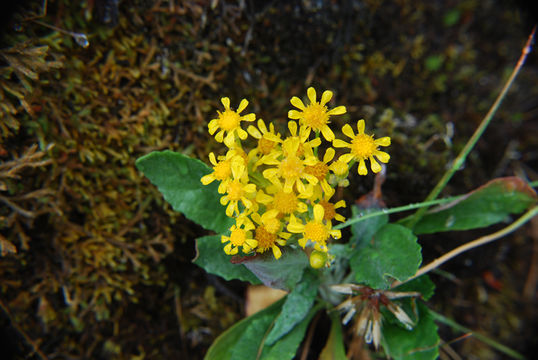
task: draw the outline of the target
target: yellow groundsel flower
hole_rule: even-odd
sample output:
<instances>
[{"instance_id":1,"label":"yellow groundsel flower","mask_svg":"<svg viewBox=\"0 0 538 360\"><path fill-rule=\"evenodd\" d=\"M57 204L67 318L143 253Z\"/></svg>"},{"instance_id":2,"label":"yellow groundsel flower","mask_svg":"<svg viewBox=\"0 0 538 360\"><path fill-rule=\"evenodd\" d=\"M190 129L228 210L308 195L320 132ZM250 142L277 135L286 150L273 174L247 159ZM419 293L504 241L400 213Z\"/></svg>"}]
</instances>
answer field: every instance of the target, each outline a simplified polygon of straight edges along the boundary
<instances>
[{"instance_id":1,"label":"yellow groundsel flower","mask_svg":"<svg viewBox=\"0 0 538 360\"><path fill-rule=\"evenodd\" d=\"M332 188L327 181L327 176L329 173L329 167L328 163L334 158L335 154L335 150L332 148L328 148L325 152L324 156L322 161L317 160L316 164L306 167L305 170L308 174L315 176L318 180L322 188L326 192L331 192Z\"/></svg>"},{"instance_id":2,"label":"yellow groundsel flower","mask_svg":"<svg viewBox=\"0 0 538 360\"><path fill-rule=\"evenodd\" d=\"M328 192L324 191L317 191L315 196L319 199L318 203L323 207L324 211L324 215L323 220L331 222L333 219L341 222L345 222L345 217L337 213L336 214L336 209L345 208L346 204L344 200L341 200L335 203L332 203L328 200L336 193L335 189L331 188Z\"/></svg>"},{"instance_id":3,"label":"yellow groundsel flower","mask_svg":"<svg viewBox=\"0 0 538 360\"><path fill-rule=\"evenodd\" d=\"M368 171L364 160L370 160L371 169L375 173L381 172L381 167L374 157L375 156L380 162L387 163L391 157L388 153L378 150L378 146L389 146L391 142L390 137L383 137L375 140L372 135L368 135L364 133L365 123L362 119L358 121L357 126L358 133L355 135L351 126L347 124L343 126L342 131L344 134L352 139L350 143L337 139L333 141L333 146L340 148L346 147L350 149L350 153L340 156L339 160L348 163L353 160L359 162L358 169L358 173L361 175L366 175Z\"/></svg>"},{"instance_id":4,"label":"yellow groundsel flower","mask_svg":"<svg viewBox=\"0 0 538 360\"><path fill-rule=\"evenodd\" d=\"M285 192L282 184L278 179L269 186L265 189L267 194L260 190L256 196L256 201L264 205L269 209L276 209L280 215L289 215L296 212L302 213L306 212L308 208L305 202L300 199L308 199L312 197L313 193L313 186L307 186L306 192L297 194L293 191Z\"/></svg>"},{"instance_id":5,"label":"yellow groundsel flower","mask_svg":"<svg viewBox=\"0 0 538 360\"><path fill-rule=\"evenodd\" d=\"M207 185L211 183L216 180L222 182L219 184L218 193L223 194L226 190L226 185L228 181L232 179L232 169L231 167L232 159L238 155L236 151L230 149L225 156L219 156L218 162L213 151L209 155L209 159L213 167L213 173L206 175L201 178L202 185Z\"/></svg>"},{"instance_id":6,"label":"yellow groundsel flower","mask_svg":"<svg viewBox=\"0 0 538 360\"><path fill-rule=\"evenodd\" d=\"M280 248L276 245L284 246L291 235L289 233L281 231L282 223L278 218L278 211L273 209L266 212L260 216L258 213L252 214L252 218L258 225L255 231L255 239L259 242L256 251L260 253L263 253L269 249L272 249L273 254L276 259L280 258L282 254Z\"/></svg>"},{"instance_id":7,"label":"yellow groundsel flower","mask_svg":"<svg viewBox=\"0 0 538 360\"><path fill-rule=\"evenodd\" d=\"M333 230L332 227L331 222L324 222L324 209L322 205L316 204L313 209L314 215L314 219L306 222L306 225L300 221L293 215L290 216L290 221L287 227L287 230L292 233L302 234L303 237L298 240L299 245L304 248L309 240L314 243L314 248L319 251L328 251L326 244L327 240L331 237L338 239L342 236L340 230Z\"/></svg>"},{"instance_id":8,"label":"yellow groundsel flower","mask_svg":"<svg viewBox=\"0 0 538 360\"><path fill-rule=\"evenodd\" d=\"M240 200L247 209L253 206L251 199L255 197L256 189L256 185L254 184L248 183L248 175L242 158L235 158L232 162L231 167L233 179L226 184L226 195L220 198L220 202L223 206L227 206L226 211L226 215L230 217L239 213L239 202Z\"/></svg>"},{"instance_id":9,"label":"yellow groundsel flower","mask_svg":"<svg viewBox=\"0 0 538 360\"><path fill-rule=\"evenodd\" d=\"M239 246L241 247L243 252L246 253L257 247L258 243L252 236L251 230L255 228L251 223L245 222L238 224L234 224L230 229L230 236L221 235L221 242L224 243L229 242L224 248L224 252L228 255L234 255L238 253Z\"/></svg>"},{"instance_id":10,"label":"yellow groundsel flower","mask_svg":"<svg viewBox=\"0 0 538 360\"><path fill-rule=\"evenodd\" d=\"M301 126L297 132L297 122L293 121L289 121L288 126L291 136L287 137L283 142L282 146L284 149L284 144L291 142L299 141L299 145L296 154L299 157L303 157L307 149L313 149L319 147L321 143L321 138L316 138L312 140L308 140L310 132L305 126ZM289 154L284 151L284 156L287 156Z\"/></svg>"},{"instance_id":11,"label":"yellow groundsel flower","mask_svg":"<svg viewBox=\"0 0 538 360\"><path fill-rule=\"evenodd\" d=\"M309 135L311 129L321 132L327 141L333 141L336 137L328 125L330 123L329 118L333 115L338 115L346 113L346 109L345 106L339 106L329 111L326 105L331 99L333 95L332 91L327 90L323 92L320 102L317 102L315 89L311 87L307 89L307 94L310 104L306 107L302 100L295 96L290 100L291 104L300 110L290 110L288 113L288 117L292 119L299 119L301 124L306 126Z\"/></svg>"},{"instance_id":12,"label":"yellow groundsel flower","mask_svg":"<svg viewBox=\"0 0 538 360\"><path fill-rule=\"evenodd\" d=\"M251 122L255 120L255 114L253 113L241 116L240 113L247 107L248 103L247 99L242 99L236 111L232 110L230 107L230 101L228 97L224 97L220 100L226 110L223 112L217 111L219 115L217 119L212 119L208 125L209 132L212 136L216 132L215 139L219 142L224 142L227 147L232 147L235 141L235 137L236 133L241 140L245 140L248 136L247 132L240 127L241 120Z\"/></svg>"},{"instance_id":13,"label":"yellow groundsel flower","mask_svg":"<svg viewBox=\"0 0 538 360\"><path fill-rule=\"evenodd\" d=\"M295 184L299 193L303 193L306 191L306 187L302 180L305 179L311 184L316 184L319 180L314 176L305 172L305 166L315 165L317 161L316 157L312 156L302 159L296 155L299 144L299 139L293 139L296 141L284 142L282 146L284 153L288 155L283 160L269 159L264 162L269 165L276 165L277 167L264 170L263 172L263 176L272 182L276 182L278 178L284 179L284 192L291 192Z\"/></svg>"},{"instance_id":14,"label":"yellow groundsel flower","mask_svg":"<svg viewBox=\"0 0 538 360\"><path fill-rule=\"evenodd\" d=\"M257 124L258 128L254 127L253 125L249 125L247 130L249 134L253 137L258 140L258 144L257 149L260 154L265 155L270 154L277 144L281 142L280 134L275 133L274 124L272 123L269 124L269 131L267 128L264 121L262 119L258 119Z\"/></svg>"}]
</instances>

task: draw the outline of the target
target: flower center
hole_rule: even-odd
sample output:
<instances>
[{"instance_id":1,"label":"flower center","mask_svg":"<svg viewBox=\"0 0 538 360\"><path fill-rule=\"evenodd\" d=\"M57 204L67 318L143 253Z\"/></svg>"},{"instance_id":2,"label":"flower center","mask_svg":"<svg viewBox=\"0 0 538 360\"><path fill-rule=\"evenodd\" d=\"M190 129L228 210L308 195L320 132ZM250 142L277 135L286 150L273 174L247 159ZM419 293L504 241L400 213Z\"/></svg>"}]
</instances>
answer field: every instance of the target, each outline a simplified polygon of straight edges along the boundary
<instances>
[{"instance_id":1,"label":"flower center","mask_svg":"<svg viewBox=\"0 0 538 360\"><path fill-rule=\"evenodd\" d=\"M304 232L305 234L305 238L309 239L315 242L319 242L323 243L325 241L329 238L329 233L323 224L322 224L318 222L310 221L305 226Z\"/></svg>"},{"instance_id":2,"label":"flower center","mask_svg":"<svg viewBox=\"0 0 538 360\"><path fill-rule=\"evenodd\" d=\"M218 124L221 129L228 131L235 129L239 126L240 121L240 117L238 113L234 111L228 109L221 113L219 112Z\"/></svg>"},{"instance_id":3,"label":"flower center","mask_svg":"<svg viewBox=\"0 0 538 360\"><path fill-rule=\"evenodd\" d=\"M276 235L271 233L267 231L265 227L262 225L257 228L255 232L255 238L258 242L258 249L257 247L258 252L262 253L271 248L274 244L276 240Z\"/></svg>"},{"instance_id":4,"label":"flower center","mask_svg":"<svg viewBox=\"0 0 538 360\"><path fill-rule=\"evenodd\" d=\"M246 239L246 231L242 229L236 229L231 232L230 239L231 243L236 246L241 246L245 243Z\"/></svg>"},{"instance_id":5,"label":"flower center","mask_svg":"<svg viewBox=\"0 0 538 360\"><path fill-rule=\"evenodd\" d=\"M329 170L328 166L324 163L323 162L319 162L315 165L306 167L305 172L314 176L320 181L324 180Z\"/></svg>"},{"instance_id":6,"label":"flower center","mask_svg":"<svg viewBox=\"0 0 538 360\"><path fill-rule=\"evenodd\" d=\"M366 159L373 155L376 150L377 150L377 146L372 136L364 134L359 134L352 140L351 147L351 153L358 158Z\"/></svg>"},{"instance_id":7,"label":"flower center","mask_svg":"<svg viewBox=\"0 0 538 360\"><path fill-rule=\"evenodd\" d=\"M214 175L215 179L220 180L224 180L230 177L231 173L231 163L228 159L224 161L220 162L214 167Z\"/></svg>"},{"instance_id":8,"label":"flower center","mask_svg":"<svg viewBox=\"0 0 538 360\"><path fill-rule=\"evenodd\" d=\"M273 202L274 204L274 208L278 210L281 213L286 214L290 214L294 212L297 208L298 202L296 195L292 192L288 193L282 191L275 194Z\"/></svg>"},{"instance_id":9,"label":"flower center","mask_svg":"<svg viewBox=\"0 0 538 360\"><path fill-rule=\"evenodd\" d=\"M227 187L227 193L230 200L235 201L239 201L243 195L243 189L242 184L238 181L240 180L235 180L231 182L230 182Z\"/></svg>"},{"instance_id":10,"label":"flower center","mask_svg":"<svg viewBox=\"0 0 538 360\"><path fill-rule=\"evenodd\" d=\"M273 149L275 144L275 142L264 138L263 137L259 139L258 144L258 149L259 147L261 153L265 155L269 154Z\"/></svg>"},{"instance_id":11,"label":"flower center","mask_svg":"<svg viewBox=\"0 0 538 360\"><path fill-rule=\"evenodd\" d=\"M305 124L315 130L320 130L328 123L329 117L327 113L327 107L322 105L318 103L314 103L307 106L303 113L304 117Z\"/></svg>"},{"instance_id":12,"label":"flower center","mask_svg":"<svg viewBox=\"0 0 538 360\"><path fill-rule=\"evenodd\" d=\"M296 156L290 155L281 162L280 167L280 171L283 178L288 179L298 179L303 172L304 167L301 160Z\"/></svg>"},{"instance_id":13,"label":"flower center","mask_svg":"<svg viewBox=\"0 0 538 360\"><path fill-rule=\"evenodd\" d=\"M336 215L334 204L324 200L323 200L318 203L323 206L324 212L324 220L331 221Z\"/></svg>"}]
</instances>

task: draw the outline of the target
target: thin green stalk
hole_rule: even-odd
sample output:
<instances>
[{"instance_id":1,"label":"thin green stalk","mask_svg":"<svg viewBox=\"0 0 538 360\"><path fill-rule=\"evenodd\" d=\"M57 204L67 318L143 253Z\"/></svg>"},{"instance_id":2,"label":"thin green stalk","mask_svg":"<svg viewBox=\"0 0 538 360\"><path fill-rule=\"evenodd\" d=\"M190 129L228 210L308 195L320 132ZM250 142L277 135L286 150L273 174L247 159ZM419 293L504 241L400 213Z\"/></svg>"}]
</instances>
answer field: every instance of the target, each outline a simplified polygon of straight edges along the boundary
<instances>
[{"instance_id":1,"label":"thin green stalk","mask_svg":"<svg viewBox=\"0 0 538 360\"><path fill-rule=\"evenodd\" d=\"M334 226L334 229L341 229L349 226L358 222L366 220L373 217L378 216L385 214L389 214L401 212L434 205L438 205L447 203L458 200L460 198L465 195L456 196L440 199L425 202L410 204L403 206L388 209L384 209L363 215L363 216L353 218L343 223Z\"/></svg>"},{"instance_id":2,"label":"thin green stalk","mask_svg":"<svg viewBox=\"0 0 538 360\"><path fill-rule=\"evenodd\" d=\"M466 144L454 161L451 167L443 176L424 201L427 202L435 199L444 188L456 171L462 167L468 155L482 135L492 119L513 83L524 63L526 58L530 51L536 28L536 25L532 31L523 50L518 62L509 78L492 106L480 124ZM413 216L408 226L412 228L420 219L428 208L420 208Z\"/></svg>"},{"instance_id":3,"label":"thin green stalk","mask_svg":"<svg viewBox=\"0 0 538 360\"><path fill-rule=\"evenodd\" d=\"M490 338L475 332L470 329L463 326L457 323L453 320L446 317L428 308L430 314L433 318L435 320L448 326L449 326L455 330L465 333L470 333L474 337L479 340L503 353L515 359L524 360L525 358L523 355L500 343Z\"/></svg>"}]
</instances>

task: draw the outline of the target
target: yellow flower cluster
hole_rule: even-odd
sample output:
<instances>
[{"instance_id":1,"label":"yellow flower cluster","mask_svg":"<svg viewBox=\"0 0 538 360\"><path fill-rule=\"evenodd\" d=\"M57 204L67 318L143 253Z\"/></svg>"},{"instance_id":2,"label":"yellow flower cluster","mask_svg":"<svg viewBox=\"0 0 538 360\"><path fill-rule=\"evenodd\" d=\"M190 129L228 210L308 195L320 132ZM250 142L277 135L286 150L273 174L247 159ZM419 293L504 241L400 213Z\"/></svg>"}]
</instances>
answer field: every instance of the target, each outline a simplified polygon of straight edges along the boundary
<instances>
[{"instance_id":1,"label":"yellow flower cluster","mask_svg":"<svg viewBox=\"0 0 538 360\"><path fill-rule=\"evenodd\" d=\"M200 180L205 185L219 180L218 192L222 195L220 203L226 207L226 215L234 218L236 222L230 229L230 234L221 236L225 253L231 255L237 254L240 248L245 254L254 251L261 253L271 249L275 258L281 258L281 246L297 244L303 248L311 247L317 252L328 252L327 242L331 238L340 239L341 231L333 229L333 220L343 222L345 218L335 211L346 206L344 201L331 202L336 186L346 179L351 165L358 160L358 174L367 175L365 160L370 160L372 172L379 172L381 167L374 157L385 164L390 156L377 147L390 145L390 137L376 139L364 133L364 119L357 122L357 135L347 123L341 131L352 139L350 143L337 139L329 126L331 116L344 114L347 110L343 105L330 109L326 106L333 96L331 91L324 91L318 103L315 89L311 87L306 91L309 102L306 106L297 96L289 100L296 109L289 111L288 133L286 137L276 131L273 122L268 125L261 119L256 120L255 114L239 115L248 105L248 101L243 99L236 110L231 110L229 97L220 99L225 110L208 124L209 132L219 142L223 142L228 149L225 155L215 156L214 152L208 155L214 171ZM247 153L242 146L248 135L258 144ZM334 148L348 148L349 152L335 158L336 152ZM256 122L247 127L246 132L241 126L242 122ZM323 146L320 134L331 146Z\"/></svg>"}]
</instances>

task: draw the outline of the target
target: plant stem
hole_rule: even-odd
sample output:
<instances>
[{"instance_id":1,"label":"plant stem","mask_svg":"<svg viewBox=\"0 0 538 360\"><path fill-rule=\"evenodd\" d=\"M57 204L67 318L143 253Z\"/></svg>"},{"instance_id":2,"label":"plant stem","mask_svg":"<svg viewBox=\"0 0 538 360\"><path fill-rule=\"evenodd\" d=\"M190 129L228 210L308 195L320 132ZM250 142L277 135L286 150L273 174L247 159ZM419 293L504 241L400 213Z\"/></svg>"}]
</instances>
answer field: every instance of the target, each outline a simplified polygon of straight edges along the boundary
<instances>
[{"instance_id":1,"label":"plant stem","mask_svg":"<svg viewBox=\"0 0 538 360\"><path fill-rule=\"evenodd\" d=\"M511 349L506 346L501 344L496 341L485 336L475 332L457 323L453 320L446 317L428 308L429 313L433 318L435 320L449 326L454 329L461 332L470 334L477 339L492 347L505 354L515 359L525 360L524 356L514 350Z\"/></svg>"},{"instance_id":2,"label":"plant stem","mask_svg":"<svg viewBox=\"0 0 538 360\"><path fill-rule=\"evenodd\" d=\"M420 276L436 268L445 262L466 251L493 241L498 239L512 232L524 224L536 215L538 214L538 205L529 210L517 220L508 226L492 234L485 236L479 238L456 248L431 262L429 264L422 267L418 270L414 276L405 281L408 281Z\"/></svg>"},{"instance_id":3,"label":"plant stem","mask_svg":"<svg viewBox=\"0 0 538 360\"><path fill-rule=\"evenodd\" d=\"M465 195L460 195L458 196L451 197L440 199L432 200L432 201L410 204L403 206L388 209L384 209L363 215L363 216L353 218L343 223L337 225L332 228L336 229L341 229L349 226L356 223L373 217L378 216L385 214L389 214L406 211L429 206L443 204L458 200L460 198Z\"/></svg>"},{"instance_id":4,"label":"plant stem","mask_svg":"<svg viewBox=\"0 0 538 360\"><path fill-rule=\"evenodd\" d=\"M518 62L512 72L512 73L492 106L480 124L471 137L467 142L464 147L453 162L451 167L443 176L424 201L427 202L435 199L444 188L454 174L464 163L468 155L482 135L485 130L488 126L518 74L524 63L528 54L530 53L533 40L536 29L536 25L529 36ZM427 209L425 208L420 208L413 216L408 226L412 228L420 219L424 214Z\"/></svg>"}]
</instances>

